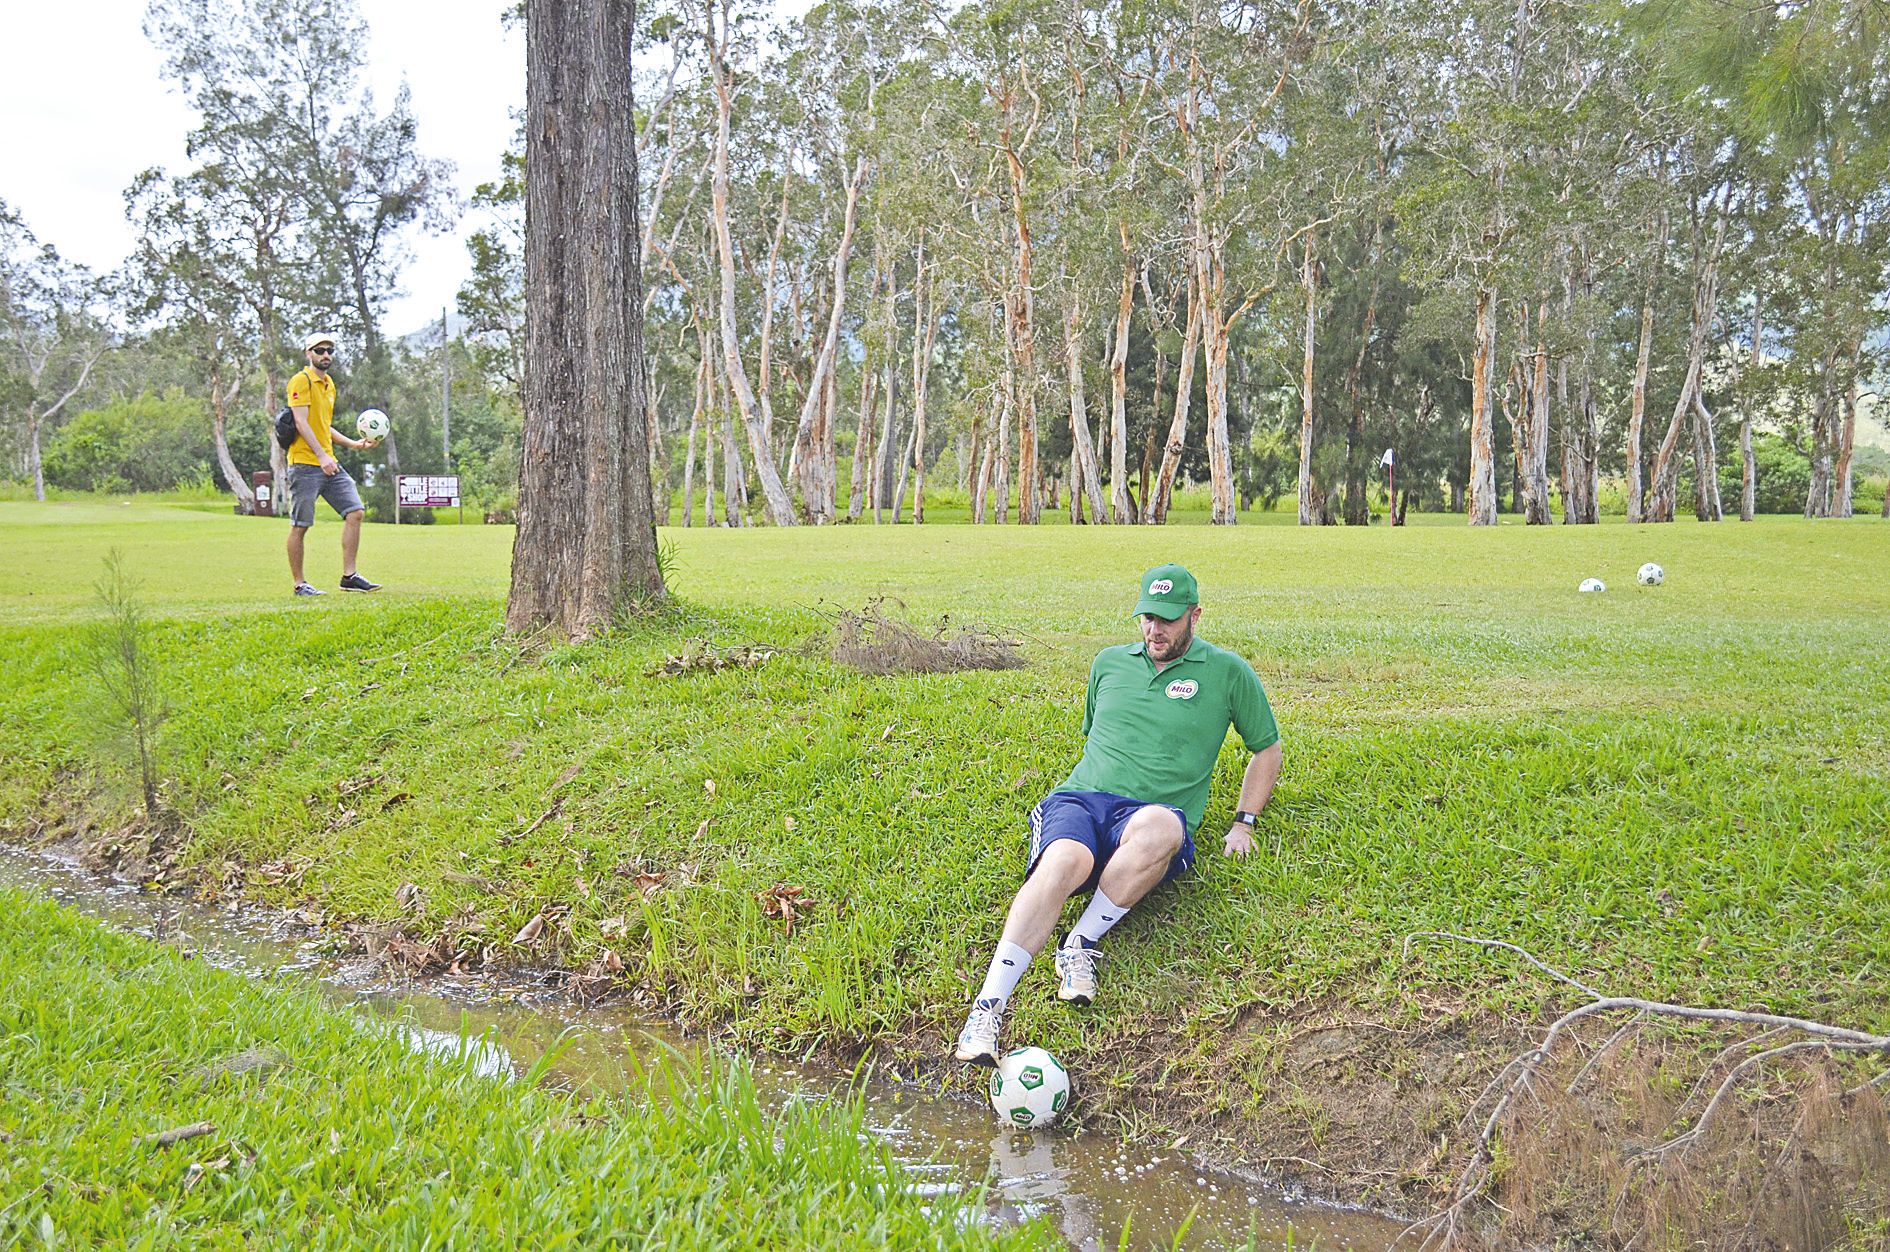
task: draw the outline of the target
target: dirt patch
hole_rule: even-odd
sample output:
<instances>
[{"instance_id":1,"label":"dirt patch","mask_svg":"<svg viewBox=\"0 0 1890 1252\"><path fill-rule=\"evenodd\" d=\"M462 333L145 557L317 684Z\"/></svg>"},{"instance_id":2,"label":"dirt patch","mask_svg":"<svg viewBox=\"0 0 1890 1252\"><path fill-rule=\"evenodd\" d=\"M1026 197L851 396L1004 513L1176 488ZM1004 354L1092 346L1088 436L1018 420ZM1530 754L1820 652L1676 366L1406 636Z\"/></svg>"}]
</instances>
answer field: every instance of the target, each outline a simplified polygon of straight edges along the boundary
<instances>
[{"instance_id":1,"label":"dirt patch","mask_svg":"<svg viewBox=\"0 0 1890 1252\"><path fill-rule=\"evenodd\" d=\"M831 655L835 661L869 674L879 675L1015 669L1025 667L1020 641L1004 638L974 624L955 623L948 617L943 617L928 633L887 614L885 600L873 600L858 612L843 609L833 617Z\"/></svg>"}]
</instances>

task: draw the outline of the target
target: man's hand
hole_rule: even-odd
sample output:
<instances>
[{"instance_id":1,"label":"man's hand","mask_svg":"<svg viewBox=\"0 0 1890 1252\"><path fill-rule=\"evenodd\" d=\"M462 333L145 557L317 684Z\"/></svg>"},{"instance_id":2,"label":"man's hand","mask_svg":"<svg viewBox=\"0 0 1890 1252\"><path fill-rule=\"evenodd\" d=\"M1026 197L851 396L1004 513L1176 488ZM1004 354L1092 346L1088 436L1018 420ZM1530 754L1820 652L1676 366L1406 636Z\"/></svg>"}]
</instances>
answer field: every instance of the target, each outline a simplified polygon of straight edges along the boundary
<instances>
[{"instance_id":1,"label":"man's hand","mask_svg":"<svg viewBox=\"0 0 1890 1252\"><path fill-rule=\"evenodd\" d=\"M370 437L365 439L357 441L354 445L357 449L366 450L372 449L378 446L380 442L379 438Z\"/></svg>"},{"instance_id":2,"label":"man's hand","mask_svg":"<svg viewBox=\"0 0 1890 1252\"><path fill-rule=\"evenodd\" d=\"M1245 855L1251 850L1253 842L1253 827L1245 822L1236 822L1231 824L1225 840L1223 849L1224 855L1237 858Z\"/></svg>"},{"instance_id":3,"label":"man's hand","mask_svg":"<svg viewBox=\"0 0 1890 1252\"><path fill-rule=\"evenodd\" d=\"M328 476L334 476L339 470L339 463L331 456L323 452L319 457L319 463L323 473Z\"/></svg>"}]
</instances>

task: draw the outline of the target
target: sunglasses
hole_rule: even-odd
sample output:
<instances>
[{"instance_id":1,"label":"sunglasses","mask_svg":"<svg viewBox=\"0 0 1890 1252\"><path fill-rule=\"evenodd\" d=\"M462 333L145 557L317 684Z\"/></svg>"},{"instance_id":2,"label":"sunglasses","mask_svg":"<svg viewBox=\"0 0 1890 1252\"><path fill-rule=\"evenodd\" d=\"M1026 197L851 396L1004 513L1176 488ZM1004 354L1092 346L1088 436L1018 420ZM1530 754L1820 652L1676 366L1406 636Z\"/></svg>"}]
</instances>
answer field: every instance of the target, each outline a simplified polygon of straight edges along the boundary
<instances>
[{"instance_id":1,"label":"sunglasses","mask_svg":"<svg viewBox=\"0 0 1890 1252\"><path fill-rule=\"evenodd\" d=\"M327 356L334 356L335 350L331 348L315 348L310 350L314 355Z\"/></svg>"}]
</instances>

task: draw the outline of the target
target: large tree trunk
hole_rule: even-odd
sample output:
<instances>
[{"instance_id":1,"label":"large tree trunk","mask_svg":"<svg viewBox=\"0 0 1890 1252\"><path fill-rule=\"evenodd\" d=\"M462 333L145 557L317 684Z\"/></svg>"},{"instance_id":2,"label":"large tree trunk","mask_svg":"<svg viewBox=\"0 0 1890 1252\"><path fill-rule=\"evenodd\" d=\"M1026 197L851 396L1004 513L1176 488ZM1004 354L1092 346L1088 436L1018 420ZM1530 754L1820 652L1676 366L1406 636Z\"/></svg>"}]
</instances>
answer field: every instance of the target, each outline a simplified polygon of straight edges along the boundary
<instances>
[{"instance_id":1,"label":"large tree trunk","mask_svg":"<svg viewBox=\"0 0 1890 1252\"><path fill-rule=\"evenodd\" d=\"M1831 517L1848 518L1853 515L1853 483L1852 464L1854 451L1856 416L1859 397L1858 373L1860 364L1860 344L1852 343L1850 350L1850 379L1842 400L1842 422L1837 443L1837 455L1833 473L1832 504Z\"/></svg>"},{"instance_id":2,"label":"large tree trunk","mask_svg":"<svg viewBox=\"0 0 1890 1252\"><path fill-rule=\"evenodd\" d=\"M1553 523L1547 465L1549 410L1548 356L1546 344L1546 304L1538 302L1536 322L1536 345L1524 373L1519 376L1519 401L1515 432L1517 473L1521 483L1521 509L1527 525L1547 525ZM1518 323L1519 334L1518 352L1527 340L1529 315L1526 301L1519 304Z\"/></svg>"},{"instance_id":3,"label":"large tree trunk","mask_svg":"<svg viewBox=\"0 0 1890 1252\"><path fill-rule=\"evenodd\" d=\"M625 610L663 597L642 416L646 390L639 273L634 252L639 236L631 66L635 0L527 0L527 121L526 268L527 340L520 506L505 624L513 633L547 629L578 640L608 628Z\"/></svg>"},{"instance_id":4,"label":"large tree trunk","mask_svg":"<svg viewBox=\"0 0 1890 1252\"><path fill-rule=\"evenodd\" d=\"M870 349L862 355L859 384L859 403L850 480L847 522L859 521L865 505L865 492L869 470L877 395L877 378Z\"/></svg>"},{"instance_id":5,"label":"large tree trunk","mask_svg":"<svg viewBox=\"0 0 1890 1252\"><path fill-rule=\"evenodd\" d=\"M1100 524L1110 520L1103 501L1098 464L1087 421L1086 399L1083 379L1080 322L1083 313L1081 299L1073 291L1069 294L1065 325L1065 351L1072 440L1071 491L1074 510L1080 507L1075 502L1080 497L1087 497L1090 517Z\"/></svg>"},{"instance_id":6,"label":"large tree trunk","mask_svg":"<svg viewBox=\"0 0 1890 1252\"><path fill-rule=\"evenodd\" d=\"M1653 327L1653 279L1650 275L1642 304L1637 357L1631 392L1630 416L1626 434L1627 520L1632 523L1646 521L1643 474L1643 449L1647 388L1650 370Z\"/></svg>"},{"instance_id":7,"label":"large tree trunk","mask_svg":"<svg viewBox=\"0 0 1890 1252\"><path fill-rule=\"evenodd\" d=\"M43 503L46 498L41 447L41 433L42 423L36 405L29 408L27 425L28 435L28 466L34 486L36 501Z\"/></svg>"},{"instance_id":8,"label":"large tree trunk","mask_svg":"<svg viewBox=\"0 0 1890 1252\"><path fill-rule=\"evenodd\" d=\"M928 283L923 244L921 239L914 288L913 406L914 424L910 462L913 470L913 498L912 523L924 523L925 450L929 375L937 325L934 294Z\"/></svg>"},{"instance_id":9,"label":"large tree trunk","mask_svg":"<svg viewBox=\"0 0 1890 1252\"><path fill-rule=\"evenodd\" d=\"M811 523L832 522L836 508L832 469L835 461L831 436L832 388L846 298L847 276L859 192L868 164L864 156L857 158L850 177L845 181L842 229L833 258L833 298L825 338L817 351L797 424L795 445L791 461L801 489L803 513Z\"/></svg>"},{"instance_id":10,"label":"large tree trunk","mask_svg":"<svg viewBox=\"0 0 1890 1252\"><path fill-rule=\"evenodd\" d=\"M712 216L720 269L720 316L723 361L729 387L747 437L770 522L780 527L797 524L795 512L775 467L764 420L749 381L741 353L735 306L735 272L729 223L729 153L732 104L732 72L725 60L728 20L725 1L720 41L713 24L714 4L707 6L710 24L709 49L717 101L717 119L712 190Z\"/></svg>"},{"instance_id":11,"label":"large tree trunk","mask_svg":"<svg viewBox=\"0 0 1890 1252\"><path fill-rule=\"evenodd\" d=\"M1495 350L1496 334L1493 313L1495 293L1486 287L1479 287L1476 294L1476 335L1472 374L1472 416L1470 434L1470 456L1467 511L1469 525L1495 525L1497 520L1497 499L1494 446L1490 408L1491 368Z\"/></svg>"},{"instance_id":12,"label":"large tree trunk","mask_svg":"<svg viewBox=\"0 0 1890 1252\"><path fill-rule=\"evenodd\" d=\"M1718 485L1718 452L1712 417L1704 404L1703 388L1696 388L1694 395L1694 429L1696 492L1696 516L1698 520L1716 522L1724 519Z\"/></svg>"},{"instance_id":13,"label":"large tree trunk","mask_svg":"<svg viewBox=\"0 0 1890 1252\"><path fill-rule=\"evenodd\" d=\"M1126 457L1127 428L1126 413L1127 365L1136 270L1133 257L1128 255L1127 227L1119 227L1125 256L1110 363L1111 377L1111 408L1109 450L1111 487L1110 495L1111 515L1117 524L1128 524L1136 520L1135 510L1129 498Z\"/></svg>"},{"instance_id":14,"label":"large tree trunk","mask_svg":"<svg viewBox=\"0 0 1890 1252\"><path fill-rule=\"evenodd\" d=\"M1347 433L1344 519L1347 525L1368 525L1371 519L1368 487L1371 466L1375 463L1365 449L1365 411L1360 389L1363 368L1369 352L1382 285L1380 254L1384 224L1383 215L1375 215L1372 238L1367 253L1367 263L1372 273L1371 285L1360 330L1359 345L1346 381L1346 389L1351 410ZM1395 501L1387 500L1394 526L1396 522Z\"/></svg>"},{"instance_id":15,"label":"large tree trunk","mask_svg":"<svg viewBox=\"0 0 1890 1252\"><path fill-rule=\"evenodd\" d=\"M893 460L893 451L896 445L896 401L898 338L896 271L893 263L889 263L886 270L883 362L883 413L874 451L870 486L870 505L875 523L882 521L882 512L891 494Z\"/></svg>"},{"instance_id":16,"label":"large tree trunk","mask_svg":"<svg viewBox=\"0 0 1890 1252\"><path fill-rule=\"evenodd\" d=\"M1756 407L1749 393L1741 395L1741 422L1739 436L1742 466L1740 517L1742 521L1753 521L1756 514L1756 461L1753 446L1753 412ZM1763 326L1763 293L1755 291L1753 317L1748 358L1752 370L1756 373L1760 364L1760 348ZM1734 391L1739 391L1739 360L1734 354Z\"/></svg>"},{"instance_id":17,"label":"large tree trunk","mask_svg":"<svg viewBox=\"0 0 1890 1252\"><path fill-rule=\"evenodd\" d=\"M1575 280L1580 282L1584 298L1578 311L1585 325L1576 405L1567 427L1571 444L1569 482L1575 502L1564 515L1568 524L1599 524L1599 424L1594 385L1594 371L1598 330L1593 300L1594 278L1592 258L1584 245L1579 279L1571 279L1571 297ZM1571 298L1571 317L1577 312Z\"/></svg>"},{"instance_id":18,"label":"large tree trunk","mask_svg":"<svg viewBox=\"0 0 1890 1252\"><path fill-rule=\"evenodd\" d=\"M1672 420L1656 454L1650 485L1652 499L1645 514L1650 522L1673 522L1677 505L1678 447L1683 422L1694 407L1695 393L1702 386L1706 341L1716 311L1718 269L1727 223L1727 214L1718 213L1712 241L1703 255L1696 250L1696 272L1686 367Z\"/></svg>"},{"instance_id":19,"label":"large tree trunk","mask_svg":"<svg viewBox=\"0 0 1890 1252\"><path fill-rule=\"evenodd\" d=\"M1312 474L1315 433L1314 377L1316 340L1317 272L1312 240L1308 237L1300 270L1305 306L1303 323L1301 384L1302 418L1299 445L1298 500L1298 525L1317 525L1322 519L1315 503L1315 488Z\"/></svg>"},{"instance_id":20,"label":"large tree trunk","mask_svg":"<svg viewBox=\"0 0 1890 1252\"><path fill-rule=\"evenodd\" d=\"M1184 450L1191 402L1192 380L1200 339L1202 312L1197 285L1191 280L1188 285L1188 317L1179 359L1173 415L1156 480L1146 492L1143 504L1144 523L1164 524L1171 501L1173 482Z\"/></svg>"},{"instance_id":21,"label":"large tree trunk","mask_svg":"<svg viewBox=\"0 0 1890 1252\"><path fill-rule=\"evenodd\" d=\"M252 490L235 464L227 442L226 430L228 409L240 393L241 381L240 377L227 388L222 386L220 375L213 373L209 381L214 452L222 475L238 501L241 513L254 515L257 501Z\"/></svg>"},{"instance_id":22,"label":"large tree trunk","mask_svg":"<svg viewBox=\"0 0 1890 1252\"><path fill-rule=\"evenodd\" d=\"M699 360L695 381L691 419L687 438L685 468L681 514L681 524L687 527L693 524L692 513L693 507L698 435L703 425L709 364L705 345Z\"/></svg>"}]
</instances>

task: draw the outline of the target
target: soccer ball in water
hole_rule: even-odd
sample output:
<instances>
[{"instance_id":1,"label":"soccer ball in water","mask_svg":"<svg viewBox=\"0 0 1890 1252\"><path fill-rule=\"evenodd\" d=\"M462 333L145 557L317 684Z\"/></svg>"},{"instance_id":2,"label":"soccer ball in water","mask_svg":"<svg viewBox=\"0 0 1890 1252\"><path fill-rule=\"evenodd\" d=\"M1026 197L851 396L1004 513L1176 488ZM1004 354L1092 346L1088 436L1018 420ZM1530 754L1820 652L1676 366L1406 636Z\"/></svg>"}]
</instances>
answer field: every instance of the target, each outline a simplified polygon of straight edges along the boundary
<instances>
[{"instance_id":1,"label":"soccer ball in water","mask_svg":"<svg viewBox=\"0 0 1890 1252\"><path fill-rule=\"evenodd\" d=\"M1601 579L1591 577L1583 580L1577 589L1582 592L1604 592L1607 588Z\"/></svg>"},{"instance_id":2,"label":"soccer ball in water","mask_svg":"<svg viewBox=\"0 0 1890 1252\"><path fill-rule=\"evenodd\" d=\"M1664 570L1658 563L1648 562L1640 567L1637 574L1637 581L1644 586L1659 586L1664 580Z\"/></svg>"},{"instance_id":3,"label":"soccer ball in water","mask_svg":"<svg viewBox=\"0 0 1890 1252\"><path fill-rule=\"evenodd\" d=\"M1066 1068L1050 1053L1041 1047L1031 1046L1012 1050L1000 1058L990 1080L989 1097L993 1109L1004 1122L1019 1128L1034 1129L1049 1126L1067 1105L1071 1092L1070 1078Z\"/></svg>"},{"instance_id":4,"label":"soccer ball in water","mask_svg":"<svg viewBox=\"0 0 1890 1252\"><path fill-rule=\"evenodd\" d=\"M379 439L386 436L390 428L389 418L383 411L376 409L369 409L361 412L357 420L357 430L361 437L369 439Z\"/></svg>"}]
</instances>

